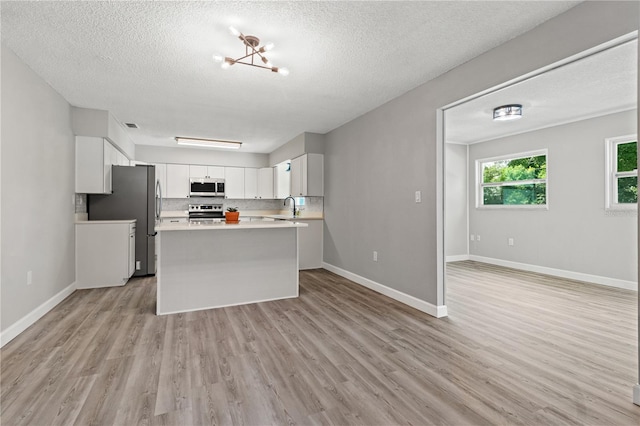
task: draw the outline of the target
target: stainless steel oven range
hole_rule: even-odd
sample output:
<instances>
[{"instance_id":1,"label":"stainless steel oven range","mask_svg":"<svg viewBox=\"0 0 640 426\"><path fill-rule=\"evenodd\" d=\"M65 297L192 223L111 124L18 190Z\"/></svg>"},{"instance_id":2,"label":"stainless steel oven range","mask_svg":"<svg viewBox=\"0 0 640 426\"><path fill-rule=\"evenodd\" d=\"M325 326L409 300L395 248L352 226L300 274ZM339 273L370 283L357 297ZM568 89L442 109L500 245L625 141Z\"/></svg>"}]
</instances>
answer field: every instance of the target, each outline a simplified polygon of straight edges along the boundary
<instances>
[{"instance_id":1,"label":"stainless steel oven range","mask_svg":"<svg viewBox=\"0 0 640 426\"><path fill-rule=\"evenodd\" d=\"M220 221L224 220L223 205L221 204L190 204L188 212L190 222L195 223L206 223Z\"/></svg>"}]
</instances>

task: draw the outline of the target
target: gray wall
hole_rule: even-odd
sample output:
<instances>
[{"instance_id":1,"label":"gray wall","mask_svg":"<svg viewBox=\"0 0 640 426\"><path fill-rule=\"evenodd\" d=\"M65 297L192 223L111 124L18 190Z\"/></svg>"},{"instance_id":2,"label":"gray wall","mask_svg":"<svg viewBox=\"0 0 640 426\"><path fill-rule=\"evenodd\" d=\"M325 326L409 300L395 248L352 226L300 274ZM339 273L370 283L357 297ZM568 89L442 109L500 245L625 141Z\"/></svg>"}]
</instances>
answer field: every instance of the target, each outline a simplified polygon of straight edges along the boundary
<instances>
[{"instance_id":1,"label":"gray wall","mask_svg":"<svg viewBox=\"0 0 640 426\"><path fill-rule=\"evenodd\" d=\"M437 138L436 113L439 108L546 66L638 29L639 6L637 2L585 2L524 34L467 62L327 134L325 145L325 212L324 261L435 305L444 304L444 293L438 280L443 268L438 264L438 241L443 231L438 229L442 206L438 204L442 188L438 183L439 170L442 166ZM415 190L422 190L422 204L413 203ZM379 261L374 263L371 259L373 249L380 251Z\"/></svg>"},{"instance_id":2,"label":"gray wall","mask_svg":"<svg viewBox=\"0 0 640 426\"><path fill-rule=\"evenodd\" d=\"M114 118L110 111L75 107L71 107L71 113L72 129L75 135L80 136L85 136L104 137L109 139L116 148L123 152L128 159L135 159L135 145L129 136L123 125Z\"/></svg>"},{"instance_id":3,"label":"gray wall","mask_svg":"<svg viewBox=\"0 0 640 426\"><path fill-rule=\"evenodd\" d=\"M217 165L235 167L251 167L260 168L269 166L268 162L269 154L235 152L231 152L218 150L196 149L180 147L173 148L144 145L136 145L136 156L135 160L152 163L192 164L211 165Z\"/></svg>"},{"instance_id":4,"label":"gray wall","mask_svg":"<svg viewBox=\"0 0 640 426\"><path fill-rule=\"evenodd\" d=\"M469 150L469 203L470 233L481 234L481 241L471 243L470 253L474 255L636 282L637 278L637 224L635 212L605 212L605 138L637 133L637 111L633 110L472 145ZM525 210L479 209L475 208L475 160L548 148L548 210ZM510 247L507 243L507 238L514 238L515 245Z\"/></svg>"},{"instance_id":5,"label":"gray wall","mask_svg":"<svg viewBox=\"0 0 640 426\"><path fill-rule=\"evenodd\" d=\"M306 132L297 136L281 146L269 154L269 164L273 166L300 156L306 153L311 153L324 154L324 142L325 136L321 134Z\"/></svg>"},{"instance_id":6,"label":"gray wall","mask_svg":"<svg viewBox=\"0 0 640 426\"><path fill-rule=\"evenodd\" d=\"M70 105L44 81L29 68L11 51L2 44L1 51L1 75L2 151L1 182L2 204L1 223L2 245L1 298L1 327L3 331L75 281L74 207L72 200L74 196L75 144L71 128ZM26 279L28 270L33 271L33 285L26 286Z\"/></svg>"},{"instance_id":7,"label":"gray wall","mask_svg":"<svg viewBox=\"0 0 640 426\"><path fill-rule=\"evenodd\" d=\"M304 154L305 139L305 135L306 134L302 133L286 143L281 146L269 154L269 162L270 166L274 166L284 161L292 159Z\"/></svg>"},{"instance_id":8,"label":"gray wall","mask_svg":"<svg viewBox=\"0 0 640 426\"><path fill-rule=\"evenodd\" d=\"M445 246L446 256L464 256L469 254L469 248L468 244L469 236L468 228L467 163L467 145L453 144L445 144Z\"/></svg>"}]
</instances>

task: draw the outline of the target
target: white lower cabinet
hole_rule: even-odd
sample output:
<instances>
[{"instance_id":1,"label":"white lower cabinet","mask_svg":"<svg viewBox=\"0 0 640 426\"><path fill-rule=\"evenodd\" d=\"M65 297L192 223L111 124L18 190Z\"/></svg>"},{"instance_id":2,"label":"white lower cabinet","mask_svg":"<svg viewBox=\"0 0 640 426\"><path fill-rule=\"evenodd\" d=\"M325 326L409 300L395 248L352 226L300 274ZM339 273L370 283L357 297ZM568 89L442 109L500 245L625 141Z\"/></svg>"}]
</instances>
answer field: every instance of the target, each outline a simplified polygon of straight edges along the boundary
<instances>
[{"instance_id":1,"label":"white lower cabinet","mask_svg":"<svg viewBox=\"0 0 640 426\"><path fill-rule=\"evenodd\" d=\"M86 221L76 223L76 281L78 289L118 286L124 285L135 271L135 236L136 220L120 220L118 221Z\"/></svg>"},{"instance_id":2,"label":"white lower cabinet","mask_svg":"<svg viewBox=\"0 0 640 426\"><path fill-rule=\"evenodd\" d=\"M322 268L323 252L323 220L313 220L295 219L294 221L308 224L307 228L298 228L299 270Z\"/></svg>"}]
</instances>

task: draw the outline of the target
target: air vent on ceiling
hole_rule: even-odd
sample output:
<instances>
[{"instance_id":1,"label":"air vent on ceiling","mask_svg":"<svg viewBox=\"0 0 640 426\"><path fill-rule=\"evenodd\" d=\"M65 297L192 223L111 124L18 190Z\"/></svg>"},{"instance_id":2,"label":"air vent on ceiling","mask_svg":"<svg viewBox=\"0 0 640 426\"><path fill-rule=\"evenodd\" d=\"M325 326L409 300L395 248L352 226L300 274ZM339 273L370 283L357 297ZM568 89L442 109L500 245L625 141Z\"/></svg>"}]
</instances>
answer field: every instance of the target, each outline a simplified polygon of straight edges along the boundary
<instances>
[{"instance_id":1,"label":"air vent on ceiling","mask_svg":"<svg viewBox=\"0 0 640 426\"><path fill-rule=\"evenodd\" d=\"M137 124L133 123L125 123L125 125L129 128L137 129L140 127Z\"/></svg>"}]
</instances>

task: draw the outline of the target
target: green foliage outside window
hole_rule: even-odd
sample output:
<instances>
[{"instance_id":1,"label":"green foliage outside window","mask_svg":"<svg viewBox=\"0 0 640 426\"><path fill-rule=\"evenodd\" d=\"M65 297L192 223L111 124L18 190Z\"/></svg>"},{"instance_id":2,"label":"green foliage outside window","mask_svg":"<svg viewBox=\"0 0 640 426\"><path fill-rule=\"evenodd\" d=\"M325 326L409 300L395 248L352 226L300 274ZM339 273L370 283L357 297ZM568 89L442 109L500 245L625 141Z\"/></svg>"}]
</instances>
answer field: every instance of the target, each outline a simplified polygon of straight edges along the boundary
<instances>
[{"instance_id":1,"label":"green foliage outside window","mask_svg":"<svg viewBox=\"0 0 640 426\"><path fill-rule=\"evenodd\" d=\"M630 142L628 143L621 143L617 145L617 172L630 172L637 169L637 142ZM637 203L638 199L638 176L626 176L617 178L618 203L623 204L628 204Z\"/></svg>"},{"instance_id":2,"label":"green foliage outside window","mask_svg":"<svg viewBox=\"0 0 640 426\"><path fill-rule=\"evenodd\" d=\"M545 180L547 176L547 166L546 155L528 157L483 163L483 183L513 183L513 185L483 186L483 205L546 205L546 182L530 182L517 184L518 181Z\"/></svg>"}]
</instances>

